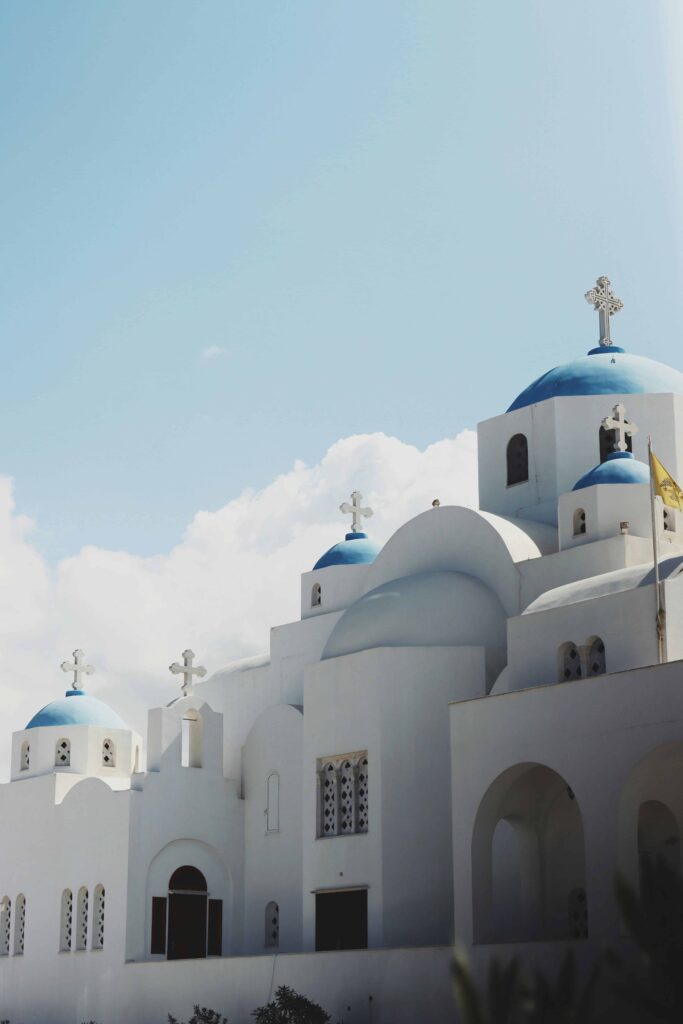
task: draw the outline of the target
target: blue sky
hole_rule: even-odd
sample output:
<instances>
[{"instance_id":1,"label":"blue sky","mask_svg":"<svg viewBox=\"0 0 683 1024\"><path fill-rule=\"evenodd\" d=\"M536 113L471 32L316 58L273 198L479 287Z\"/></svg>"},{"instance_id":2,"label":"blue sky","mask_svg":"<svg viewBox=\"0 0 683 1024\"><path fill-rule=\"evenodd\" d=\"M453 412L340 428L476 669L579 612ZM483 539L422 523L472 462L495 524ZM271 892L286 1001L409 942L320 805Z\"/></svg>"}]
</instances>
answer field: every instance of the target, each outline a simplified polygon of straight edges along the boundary
<instances>
[{"instance_id":1,"label":"blue sky","mask_svg":"<svg viewBox=\"0 0 683 1024\"><path fill-rule=\"evenodd\" d=\"M608 274L627 306L614 323L614 338L628 348L682 366L680 132L670 63L682 60L672 45L667 0L418 0L308 1L3 0L0 9L0 339L1 350L0 473L15 477L17 506L38 523L34 543L53 562L89 543L145 555L169 550L198 509L217 509L247 487L261 488L301 459L313 465L337 438L380 430L422 447L502 411L529 381L552 365L585 352L597 338L597 319L582 298L598 274Z\"/></svg>"}]
</instances>

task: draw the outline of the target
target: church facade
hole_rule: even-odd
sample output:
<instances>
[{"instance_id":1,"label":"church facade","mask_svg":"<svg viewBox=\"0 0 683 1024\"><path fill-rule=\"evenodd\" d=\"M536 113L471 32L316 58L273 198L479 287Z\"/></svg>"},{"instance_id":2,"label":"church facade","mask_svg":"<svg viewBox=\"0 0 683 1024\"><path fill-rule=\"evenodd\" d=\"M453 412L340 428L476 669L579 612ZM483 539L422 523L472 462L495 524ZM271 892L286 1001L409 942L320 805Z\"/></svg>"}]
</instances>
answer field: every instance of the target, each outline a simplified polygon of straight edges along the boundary
<instances>
[{"instance_id":1,"label":"church facade","mask_svg":"<svg viewBox=\"0 0 683 1024\"><path fill-rule=\"evenodd\" d=\"M218 1009L238 1024L285 983L323 1004L335 1021L381 1024L454 1019L449 970L453 936L466 945L476 969L515 954L553 970L569 946L586 965L607 944L624 940L612 894L617 869L637 883L642 862L661 854L680 867L683 752L683 522L679 512L651 499L647 436L676 480L683 478L683 374L612 343L609 319L621 306L603 277L587 297L600 313L600 343L586 355L547 372L522 392L506 412L479 425L480 510L435 505L407 523L379 550L364 530L371 511L356 491L341 510L352 517L349 533L301 577L301 619L271 629L270 651L206 677L189 649L170 670L182 678L182 695L166 707L150 710L145 740L85 689L89 667L80 651L62 666L74 679L66 695L39 711L13 739L11 781L0 788L0 810L9 827L0 850L0 1016L27 1024L145 1024L186 1015L195 1001Z\"/></svg>"}]
</instances>

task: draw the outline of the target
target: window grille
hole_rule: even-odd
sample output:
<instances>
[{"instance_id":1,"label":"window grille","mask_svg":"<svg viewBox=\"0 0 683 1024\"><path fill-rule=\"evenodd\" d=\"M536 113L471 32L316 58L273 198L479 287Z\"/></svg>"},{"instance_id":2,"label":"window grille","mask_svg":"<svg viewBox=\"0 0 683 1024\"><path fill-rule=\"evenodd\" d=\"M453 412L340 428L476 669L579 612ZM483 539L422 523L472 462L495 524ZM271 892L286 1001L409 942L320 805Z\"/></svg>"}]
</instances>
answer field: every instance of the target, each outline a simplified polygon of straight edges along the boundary
<instances>
[{"instance_id":1,"label":"window grille","mask_svg":"<svg viewBox=\"0 0 683 1024\"><path fill-rule=\"evenodd\" d=\"M318 836L322 838L341 835L349 835L368 831L368 761L367 751L318 760Z\"/></svg>"}]
</instances>

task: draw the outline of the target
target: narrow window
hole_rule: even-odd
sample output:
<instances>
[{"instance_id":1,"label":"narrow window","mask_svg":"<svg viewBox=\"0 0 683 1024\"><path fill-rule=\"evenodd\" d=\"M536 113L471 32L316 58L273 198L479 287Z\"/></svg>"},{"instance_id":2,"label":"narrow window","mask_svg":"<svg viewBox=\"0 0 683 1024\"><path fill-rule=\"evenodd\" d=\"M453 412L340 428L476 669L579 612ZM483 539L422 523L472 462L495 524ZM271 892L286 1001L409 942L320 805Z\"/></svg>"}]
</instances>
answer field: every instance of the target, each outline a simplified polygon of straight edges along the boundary
<instances>
[{"instance_id":1,"label":"narrow window","mask_svg":"<svg viewBox=\"0 0 683 1024\"><path fill-rule=\"evenodd\" d=\"M183 767L202 767L202 719L195 710L188 710L181 723L181 763Z\"/></svg>"},{"instance_id":2,"label":"narrow window","mask_svg":"<svg viewBox=\"0 0 683 1024\"><path fill-rule=\"evenodd\" d=\"M76 950L84 950L87 948L88 914L89 904L88 895L88 891L86 887L81 887L78 893L77 912L77 929Z\"/></svg>"},{"instance_id":3,"label":"narrow window","mask_svg":"<svg viewBox=\"0 0 683 1024\"><path fill-rule=\"evenodd\" d=\"M338 830L337 818L338 794L337 772L334 764L328 763L323 766L319 776L321 793L320 836L324 837L336 835Z\"/></svg>"},{"instance_id":4,"label":"narrow window","mask_svg":"<svg viewBox=\"0 0 683 1024\"><path fill-rule=\"evenodd\" d=\"M529 477L528 466L528 444L526 436L522 434L516 434L509 441L507 447L507 485L510 486L522 482L527 481Z\"/></svg>"},{"instance_id":5,"label":"narrow window","mask_svg":"<svg viewBox=\"0 0 683 1024\"><path fill-rule=\"evenodd\" d=\"M92 943L92 949L102 949L104 944L105 895L105 888L99 883L94 890L94 918L93 925L94 933Z\"/></svg>"},{"instance_id":6,"label":"narrow window","mask_svg":"<svg viewBox=\"0 0 683 1024\"><path fill-rule=\"evenodd\" d=\"M167 907L167 899L164 897L153 897L152 905L151 945L150 950L151 954L156 954L165 955L166 951Z\"/></svg>"},{"instance_id":7,"label":"narrow window","mask_svg":"<svg viewBox=\"0 0 683 1024\"><path fill-rule=\"evenodd\" d=\"M676 519L674 510L665 506L663 510L663 527L664 531L672 532L676 532Z\"/></svg>"},{"instance_id":8,"label":"narrow window","mask_svg":"<svg viewBox=\"0 0 683 1024\"><path fill-rule=\"evenodd\" d=\"M140 773L140 748L136 745L135 749L134 764L133 773Z\"/></svg>"},{"instance_id":9,"label":"narrow window","mask_svg":"<svg viewBox=\"0 0 683 1024\"><path fill-rule=\"evenodd\" d=\"M368 832L368 759L365 755L359 761L357 777L357 808L356 831L360 833Z\"/></svg>"},{"instance_id":10,"label":"narrow window","mask_svg":"<svg viewBox=\"0 0 683 1024\"><path fill-rule=\"evenodd\" d=\"M116 752L114 743L111 739L107 738L103 741L102 748L102 767L116 767Z\"/></svg>"},{"instance_id":11,"label":"narrow window","mask_svg":"<svg viewBox=\"0 0 683 1024\"><path fill-rule=\"evenodd\" d=\"M356 805L355 765L352 761L347 760L342 763L340 781L340 834L353 834L356 830Z\"/></svg>"},{"instance_id":12,"label":"narrow window","mask_svg":"<svg viewBox=\"0 0 683 1024\"><path fill-rule=\"evenodd\" d=\"M588 936L588 917L586 893L585 889L578 887L571 890L568 900L569 926L569 931L570 937L577 939L586 939Z\"/></svg>"},{"instance_id":13,"label":"narrow window","mask_svg":"<svg viewBox=\"0 0 683 1024\"><path fill-rule=\"evenodd\" d=\"M25 946L25 929L26 907L26 900L24 894L19 894L16 899L15 910L14 955L23 955Z\"/></svg>"},{"instance_id":14,"label":"narrow window","mask_svg":"<svg viewBox=\"0 0 683 1024\"><path fill-rule=\"evenodd\" d=\"M575 510L573 517L573 535L577 536L586 534L586 514L584 509L579 508Z\"/></svg>"},{"instance_id":15,"label":"narrow window","mask_svg":"<svg viewBox=\"0 0 683 1024\"><path fill-rule=\"evenodd\" d=\"M70 766L70 757L71 749L70 740L63 738L56 743L55 760L55 766L60 767Z\"/></svg>"},{"instance_id":16,"label":"narrow window","mask_svg":"<svg viewBox=\"0 0 683 1024\"><path fill-rule=\"evenodd\" d=\"M10 951L11 915L11 902L9 897L5 896L0 903L0 956L8 956Z\"/></svg>"},{"instance_id":17,"label":"narrow window","mask_svg":"<svg viewBox=\"0 0 683 1024\"><path fill-rule=\"evenodd\" d=\"M322 591L321 586L318 582L313 585L311 596L311 607L320 607L322 602Z\"/></svg>"},{"instance_id":18,"label":"narrow window","mask_svg":"<svg viewBox=\"0 0 683 1024\"><path fill-rule=\"evenodd\" d=\"M222 900L210 899L208 910L208 956L222 956L222 927L223 905Z\"/></svg>"},{"instance_id":19,"label":"narrow window","mask_svg":"<svg viewBox=\"0 0 683 1024\"><path fill-rule=\"evenodd\" d=\"M615 448L616 438L614 430L609 430L601 425L599 433L599 443L600 463L603 463L612 454L619 449ZM626 435L626 450L632 453L632 434Z\"/></svg>"},{"instance_id":20,"label":"narrow window","mask_svg":"<svg viewBox=\"0 0 683 1024\"><path fill-rule=\"evenodd\" d=\"M268 948L277 948L279 945L279 906L277 902L272 901L267 904L265 914L265 946Z\"/></svg>"},{"instance_id":21,"label":"narrow window","mask_svg":"<svg viewBox=\"0 0 683 1024\"><path fill-rule=\"evenodd\" d=\"M62 894L61 903L60 942L60 951L71 951L72 939L73 897L70 889L65 889Z\"/></svg>"},{"instance_id":22,"label":"narrow window","mask_svg":"<svg viewBox=\"0 0 683 1024\"><path fill-rule=\"evenodd\" d=\"M587 667L587 676L599 676L605 674L606 670L606 655L604 642L598 637L594 637L588 650Z\"/></svg>"},{"instance_id":23,"label":"narrow window","mask_svg":"<svg viewBox=\"0 0 683 1024\"><path fill-rule=\"evenodd\" d=\"M582 671L580 654L576 644L572 642L567 642L561 646L559 653L559 670L558 675L561 682L582 678Z\"/></svg>"},{"instance_id":24,"label":"narrow window","mask_svg":"<svg viewBox=\"0 0 683 1024\"><path fill-rule=\"evenodd\" d=\"M279 782L280 780L278 772L271 772L267 778L267 797L266 820L266 832L275 832L279 831Z\"/></svg>"},{"instance_id":25,"label":"narrow window","mask_svg":"<svg viewBox=\"0 0 683 1024\"><path fill-rule=\"evenodd\" d=\"M25 740L21 747L20 770L23 771L30 769L30 743Z\"/></svg>"}]
</instances>

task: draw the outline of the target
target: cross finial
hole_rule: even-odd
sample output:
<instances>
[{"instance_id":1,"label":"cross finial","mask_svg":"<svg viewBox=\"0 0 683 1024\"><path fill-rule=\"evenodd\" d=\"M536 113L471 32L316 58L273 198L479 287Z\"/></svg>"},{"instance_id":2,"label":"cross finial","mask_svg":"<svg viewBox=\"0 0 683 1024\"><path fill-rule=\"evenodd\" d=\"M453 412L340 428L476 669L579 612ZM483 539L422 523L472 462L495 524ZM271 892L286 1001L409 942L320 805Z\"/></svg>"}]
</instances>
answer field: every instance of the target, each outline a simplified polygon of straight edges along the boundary
<instances>
[{"instance_id":1,"label":"cross finial","mask_svg":"<svg viewBox=\"0 0 683 1024\"><path fill-rule=\"evenodd\" d=\"M602 426L607 430L613 431L615 440L613 445L614 451L624 452L628 450L627 441L627 437L635 435L638 431L638 427L633 423L626 421L625 416L626 411L623 405L620 403L613 407L613 416L603 419Z\"/></svg>"},{"instance_id":2,"label":"cross finial","mask_svg":"<svg viewBox=\"0 0 683 1024\"><path fill-rule=\"evenodd\" d=\"M61 669L65 672L73 672L74 677L73 682L73 689L77 690L81 689L81 675L91 675L95 670L93 666L88 664L83 663L84 654L82 650L78 649L73 652L73 662L65 661L61 663Z\"/></svg>"},{"instance_id":3,"label":"cross finial","mask_svg":"<svg viewBox=\"0 0 683 1024\"><path fill-rule=\"evenodd\" d=\"M340 510L344 515L348 514L352 514L352 532L362 532L362 517L370 518L373 514L373 510L369 507L362 508L362 495L358 490L351 493L351 504L344 502L339 506Z\"/></svg>"},{"instance_id":4,"label":"cross finial","mask_svg":"<svg viewBox=\"0 0 683 1024\"><path fill-rule=\"evenodd\" d=\"M621 299L615 296L609 280L606 276L602 276L597 279L596 286L584 294L586 301L593 305L594 309L599 312L600 338L599 342L600 346L607 347L612 345L610 330L610 317L622 309L624 304Z\"/></svg>"},{"instance_id":5,"label":"cross finial","mask_svg":"<svg viewBox=\"0 0 683 1024\"><path fill-rule=\"evenodd\" d=\"M193 694L193 676L197 675L200 679L206 675L206 668L203 666L193 666L193 662L195 655L191 649L186 649L182 654L183 664L176 662L169 666L170 673L183 675L182 691L184 697Z\"/></svg>"}]
</instances>

